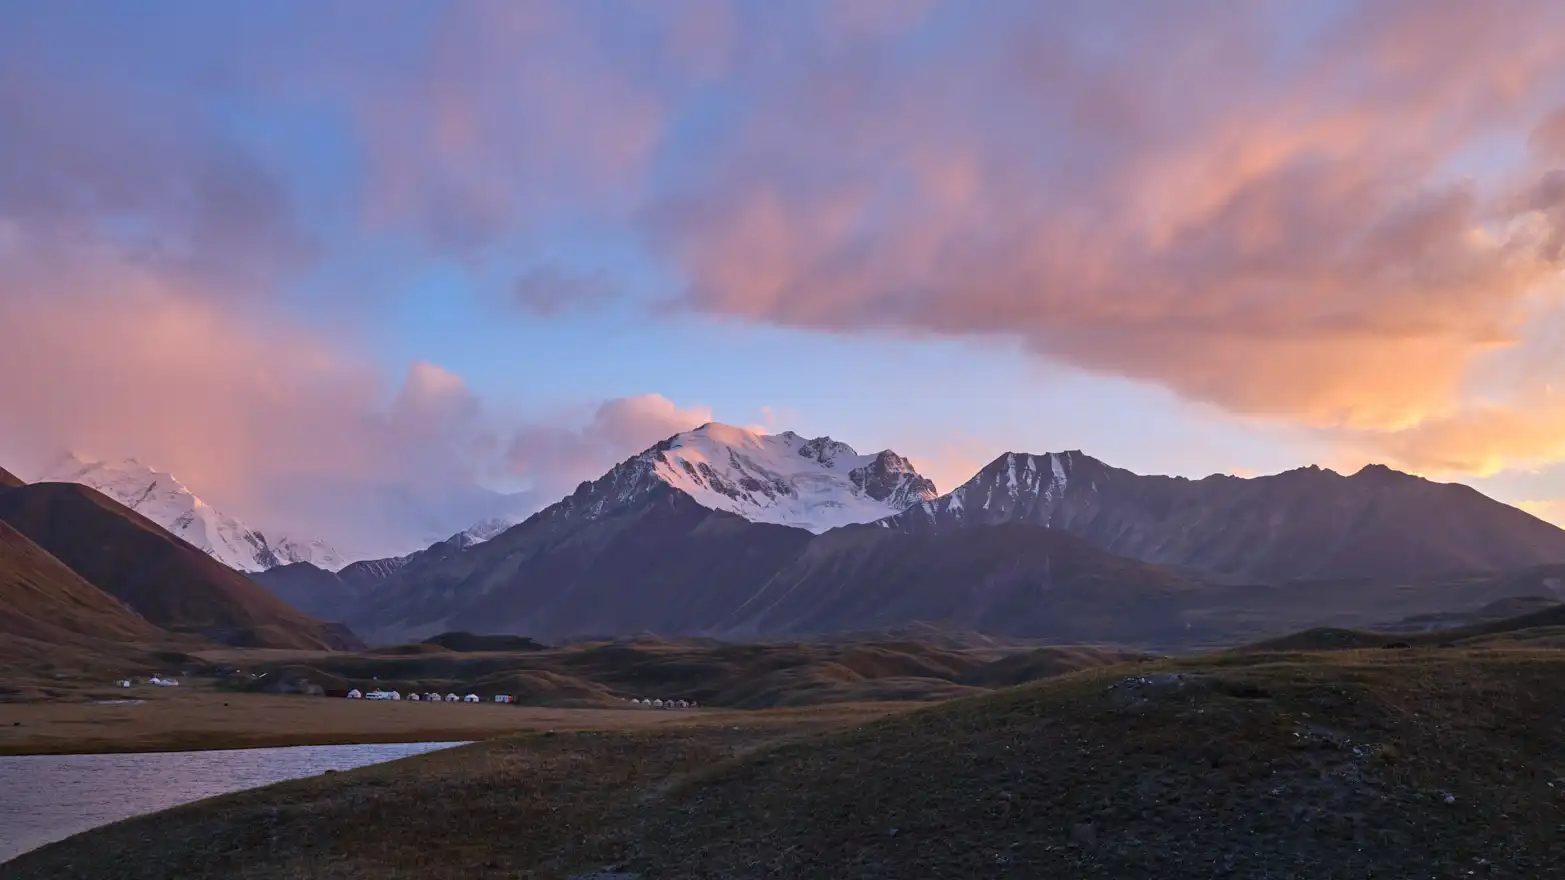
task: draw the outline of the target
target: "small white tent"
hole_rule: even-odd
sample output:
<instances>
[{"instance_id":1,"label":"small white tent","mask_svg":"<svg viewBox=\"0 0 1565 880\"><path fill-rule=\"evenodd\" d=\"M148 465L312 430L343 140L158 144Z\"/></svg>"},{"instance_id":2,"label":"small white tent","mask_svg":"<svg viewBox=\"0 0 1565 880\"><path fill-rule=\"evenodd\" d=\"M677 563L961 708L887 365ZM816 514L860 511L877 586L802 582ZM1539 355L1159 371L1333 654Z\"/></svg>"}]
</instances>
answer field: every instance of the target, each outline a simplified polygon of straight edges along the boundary
<instances>
[{"instance_id":1,"label":"small white tent","mask_svg":"<svg viewBox=\"0 0 1565 880\"><path fill-rule=\"evenodd\" d=\"M408 700L413 701L419 701L421 698L418 693L411 693L407 698Z\"/></svg>"},{"instance_id":2,"label":"small white tent","mask_svg":"<svg viewBox=\"0 0 1565 880\"><path fill-rule=\"evenodd\" d=\"M444 698L446 702L456 702L461 701L459 697L453 693L448 693Z\"/></svg>"},{"instance_id":3,"label":"small white tent","mask_svg":"<svg viewBox=\"0 0 1565 880\"><path fill-rule=\"evenodd\" d=\"M652 705L657 708L663 708L664 704L663 700L659 699L652 700Z\"/></svg>"},{"instance_id":4,"label":"small white tent","mask_svg":"<svg viewBox=\"0 0 1565 880\"><path fill-rule=\"evenodd\" d=\"M363 695L361 691L357 689L352 689L347 694L347 698L352 699L362 699Z\"/></svg>"},{"instance_id":5,"label":"small white tent","mask_svg":"<svg viewBox=\"0 0 1565 880\"><path fill-rule=\"evenodd\" d=\"M677 704L677 708L683 709L688 708L688 703L684 700L679 700Z\"/></svg>"},{"instance_id":6,"label":"small white tent","mask_svg":"<svg viewBox=\"0 0 1565 880\"><path fill-rule=\"evenodd\" d=\"M474 694L470 693L463 698L463 702L471 703L475 703L480 702L479 698Z\"/></svg>"}]
</instances>

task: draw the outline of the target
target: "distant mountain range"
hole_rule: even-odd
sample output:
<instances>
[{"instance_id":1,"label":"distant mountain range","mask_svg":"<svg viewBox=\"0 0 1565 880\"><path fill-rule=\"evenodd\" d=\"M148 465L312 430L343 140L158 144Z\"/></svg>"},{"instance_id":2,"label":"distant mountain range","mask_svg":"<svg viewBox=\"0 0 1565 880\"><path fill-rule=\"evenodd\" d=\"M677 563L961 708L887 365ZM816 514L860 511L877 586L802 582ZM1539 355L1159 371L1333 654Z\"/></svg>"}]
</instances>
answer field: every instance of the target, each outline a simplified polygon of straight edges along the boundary
<instances>
[{"instance_id":1,"label":"distant mountain range","mask_svg":"<svg viewBox=\"0 0 1565 880\"><path fill-rule=\"evenodd\" d=\"M335 574L304 562L257 574L255 579L314 614L347 620L367 638L388 642L453 629L554 638L641 632L732 637L798 636L936 621L1014 637L1180 644L1220 641L1278 624L1415 614L1552 589L1550 577L1481 575L1565 562L1565 531L1463 486L1439 484L1374 465L1348 477L1314 467L1251 479L1215 475L1202 480L1136 475L1077 452L1001 455L961 487L943 496L903 458L888 450L867 457L832 439L762 434L710 423L656 444L485 543L454 539L409 556L354 564Z\"/></svg>"},{"instance_id":2,"label":"distant mountain range","mask_svg":"<svg viewBox=\"0 0 1565 880\"><path fill-rule=\"evenodd\" d=\"M332 649L360 647L362 643L341 625L322 622L291 606L206 553L105 494L78 483L7 483L0 494L0 634L51 642L77 637L142 642L181 639L253 647Z\"/></svg>"},{"instance_id":3,"label":"distant mountain range","mask_svg":"<svg viewBox=\"0 0 1565 880\"><path fill-rule=\"evenodd\" d=\"M294 562L305 562L333 572L347 563L339 553L324 542L276 534L269 536L206 504L174 476L155 470L136 459L90 460L68 453L47 470L38 482L70 482L92 487L151 520L230 568L244 572L255 572Z\"/></svg>"},{"instance_id":4,"label":"distant mountain range","mask_svg":"<svg viewBox=\"0 0 1565 880\"><path fill-rule=\"evenodd\" d=\"M320 538L296 536L255 526L208 505L174 475L157 470L135 458L93 459L74 453L61 453L34 482L71 482L94 488L150 519L230 568L249 574L303 561L323 570L338 571L348 565L352 558ZM454 529L470 543L480 542L519 522L523 516L496 512L507 509L509 496L475 490L470 509L481 512L482 518ZM418 502L390 489L382 509L416 506ZM425 534L453 515L447 510L428 513L429 522L413 527ZM424 538L421 546L450 539L452 530Z\"/></svg>"},{"instance_id":5,"label":"distant mountain range","mask_svg":"<svg viewBox=\"0 0 1565 880\"><path fill-rule=\"evenodd\" d=\"M882 521L881 526L912 534L945 533L1019 522L1070 534L1110 553L1232 580L1264 582L1357 577L1411 578L1461 571L1496 570L1565 561L1565 531L1523 511L1495 501L1464 485L1433 482L1372 464L1349 476L1312 466L1250 479L1218 474L1201 479L1141 475L1110 466L1079 451L1037 455L1006 453L952 492Z\"/></svg>"}]
</instances>

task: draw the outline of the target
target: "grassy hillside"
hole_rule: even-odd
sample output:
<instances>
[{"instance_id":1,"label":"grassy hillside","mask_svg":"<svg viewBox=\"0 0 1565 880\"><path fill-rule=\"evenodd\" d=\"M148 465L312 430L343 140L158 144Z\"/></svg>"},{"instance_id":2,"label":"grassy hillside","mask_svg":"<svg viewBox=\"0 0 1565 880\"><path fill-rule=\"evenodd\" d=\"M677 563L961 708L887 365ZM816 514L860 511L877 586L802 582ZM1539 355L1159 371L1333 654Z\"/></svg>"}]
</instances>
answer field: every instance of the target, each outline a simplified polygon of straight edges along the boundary
<instances>
[{"instance_id":1,"label":"grassy hillside","mask_svg":"<svg viewBox=\"0 0 1565 880\"><path fill-rule=\"evenodd\" d=\"M97 491L75 484L41 482L0 492L0 521L6 522L93 585L126 604L154 624L171 631L195 633L223 642L259 647L335 648L356 646L336 630L288 606L256 584L148 520Z\"/></svg>"},{"instance_id":2,"label":"grassy hillside","mask_svg":"<svg viewBox=\"0 0 1565 880\"><path fill-rule=\"evenodd\" d=\"M227 797L104 828L40 851L0 869L3 878L88 876L157 877L483 878L584 876L611 867L639 878L766 878L1043 877L1101 878L1560 877L1565 775L1565 654L1555 651L1473 649L1377 650L1345 653L1224 655L1139 668L1100 669L876 720L767 713L742 722L640 731L584 731L537 734Z\"/></svg>"},{"instance_id":3,"label":"grassy hillside","mask_svg":"<svg viewBox=\"0 0 1565 880\"><path fill-rule=\"evenodd\" d=\"M84 637L120 641L150 641L165 638L164 633L116 599L89 583L8 524L0 521L0 633L44 641L78 641Z\"/></svg>"}]
</instances>

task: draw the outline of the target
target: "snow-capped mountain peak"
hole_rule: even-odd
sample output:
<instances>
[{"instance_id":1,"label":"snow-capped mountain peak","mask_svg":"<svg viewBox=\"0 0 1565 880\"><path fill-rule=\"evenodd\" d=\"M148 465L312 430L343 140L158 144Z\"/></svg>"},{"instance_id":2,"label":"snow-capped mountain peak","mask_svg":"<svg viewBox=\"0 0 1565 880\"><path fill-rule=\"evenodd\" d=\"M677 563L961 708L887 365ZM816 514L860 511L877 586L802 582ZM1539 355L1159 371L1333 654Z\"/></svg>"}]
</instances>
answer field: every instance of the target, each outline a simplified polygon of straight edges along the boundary
<instances>
[{"instance_id":1,"label":"snow-capped mountain peak","mask_svg":"<svg viewBox=\"0 0 1565 880\"><path fill-rule=\"evenodd\" d=\"M96 489L144 516L233 569L249 572L262 571L278 565L304 561L333 572L347 564L335 550L319 540L302 540L280 535L270 537L211 507L172 475L155 469L132 457L95 460L67 453L41 477L41 481L78 483Z\"/></svg>"},{"instance_id":2,"label":"snow-capped mountain peak","mask_svg":"<svg viewBox=\"0 0 1565 880\"><path fill-rule=\"evenodd\" d=\"M770 435L718 423L710 423L667 439L619 465L597 481L585 484L548 515L595 516L627 505L662 484L681 491L705 507L736 514L752 521L784 525L819 533L844 525L876 521L937 496L935 487L904 458L889 450L863 456L850 446L828 437L809 439L790 431Z\"/></svg>"},{"instance_id":3,"label":"snow-capped mountain peak","mask_svg":"<svg viewBox=\"0 0 1565 880\"><path fill-rule=\"evenodd\" d=\"M1100 487L1117 479L1117 471L1078 450L1041 454L1007 452L989 463L968 481L947 494L912 507L906 513L880 522L886 528L913 529L937 528L968 524L992 524L1021 519L1047 526L1055 525L1055 518L1067 509L1067 499L1076 499L1067 516L1094 509Z\"/></svg>"}]
</instances>

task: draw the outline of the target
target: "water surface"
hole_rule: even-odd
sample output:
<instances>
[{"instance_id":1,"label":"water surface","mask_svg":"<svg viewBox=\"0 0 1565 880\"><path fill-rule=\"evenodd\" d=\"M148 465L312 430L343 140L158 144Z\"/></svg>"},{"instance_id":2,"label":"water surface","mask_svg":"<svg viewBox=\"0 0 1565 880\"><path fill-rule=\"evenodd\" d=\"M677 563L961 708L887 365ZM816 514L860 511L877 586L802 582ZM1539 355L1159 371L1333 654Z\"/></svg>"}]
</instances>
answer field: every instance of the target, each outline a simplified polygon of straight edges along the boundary
<instances>
[{"instance_id":1,"label":"water surface","mask_svg":"<svg viewBox=\"0 0 1565 880\"><path fill-rule=\"evenodd\" d=\"M213 796L335 770L341 771L463 744L455 742L310 746L164 753L28 756L0 756L0 863L24 852L98 826Z\"/></svg>"}]
</instances>

